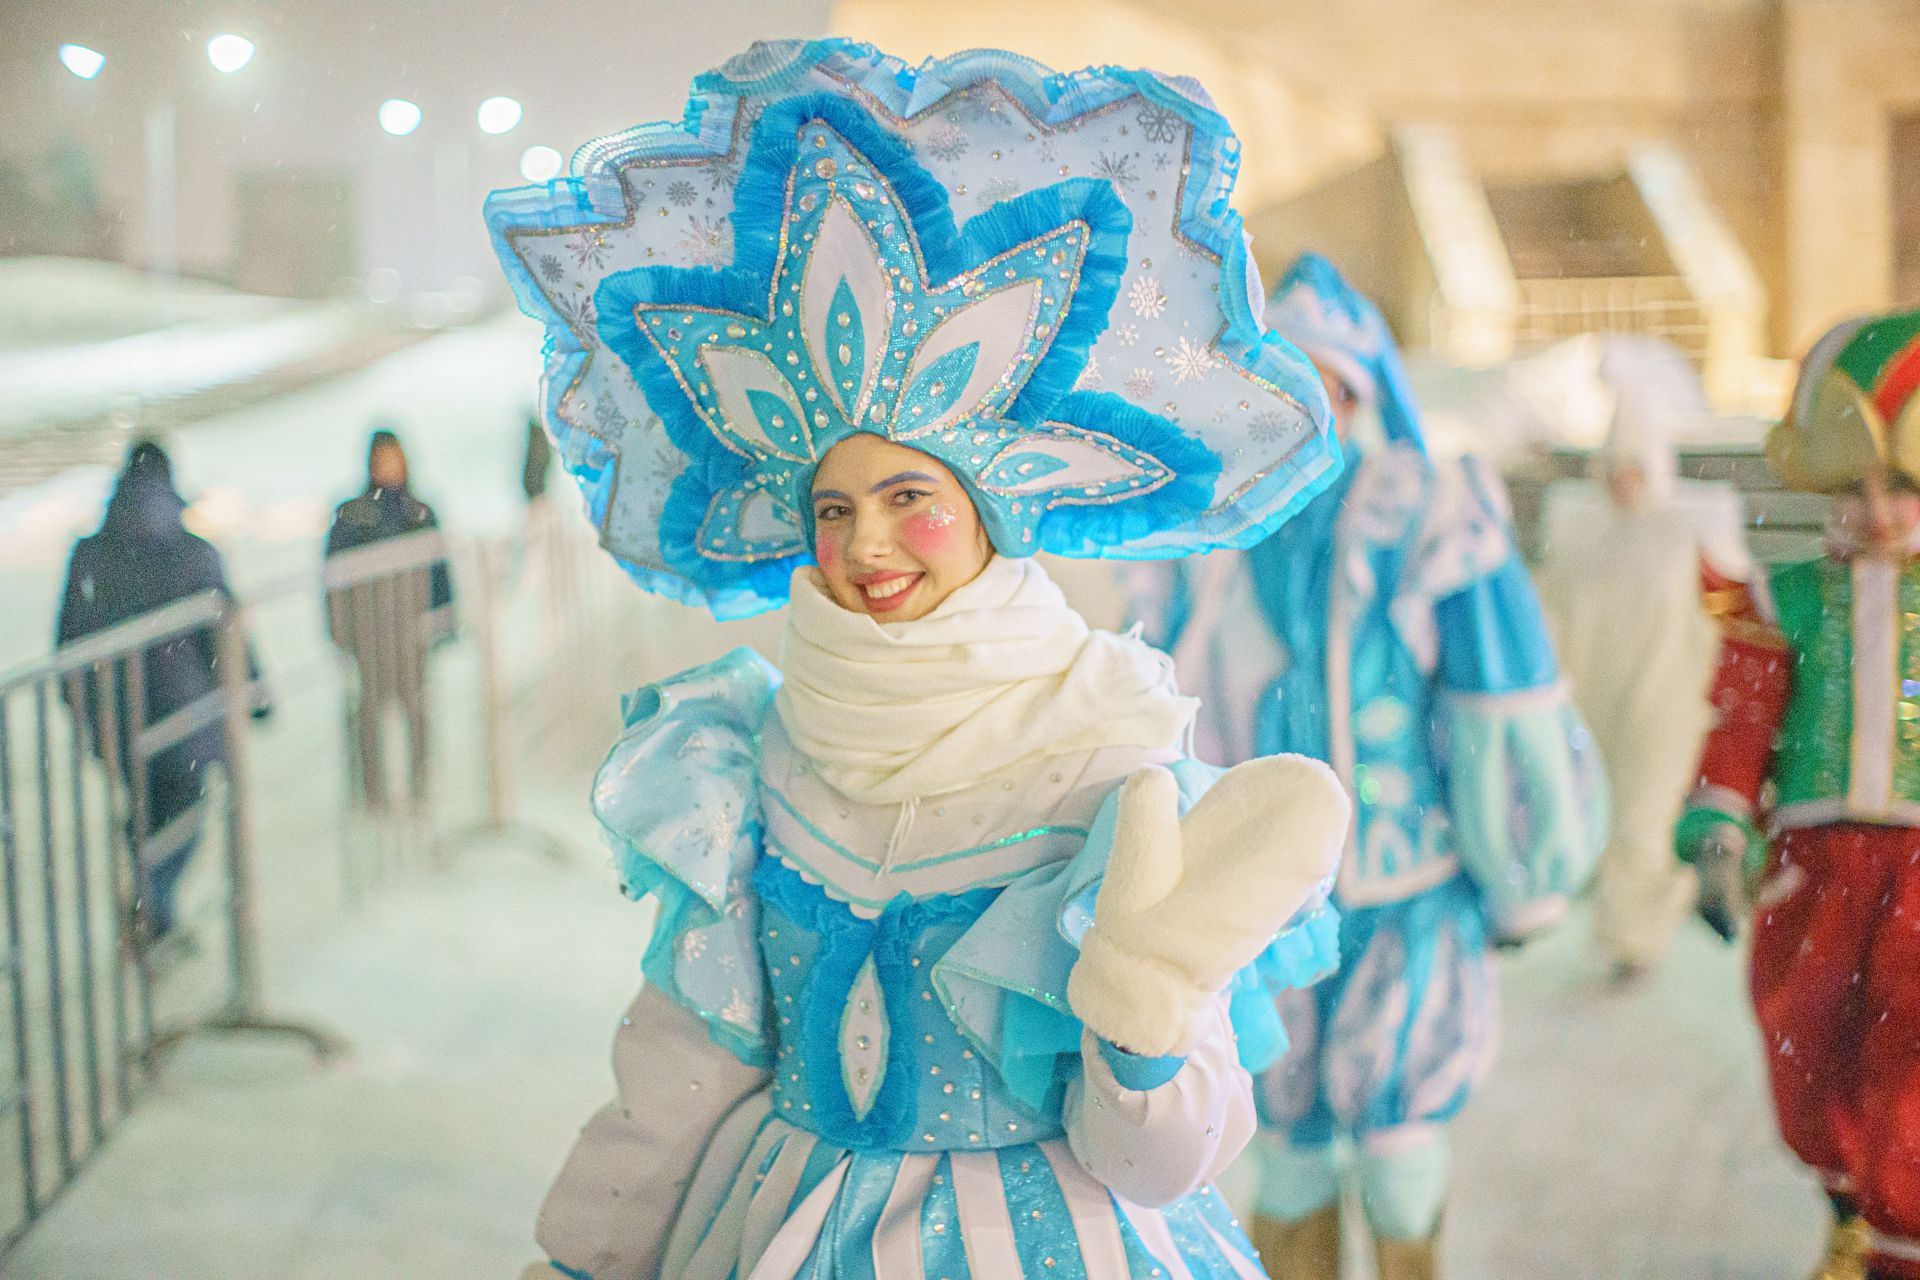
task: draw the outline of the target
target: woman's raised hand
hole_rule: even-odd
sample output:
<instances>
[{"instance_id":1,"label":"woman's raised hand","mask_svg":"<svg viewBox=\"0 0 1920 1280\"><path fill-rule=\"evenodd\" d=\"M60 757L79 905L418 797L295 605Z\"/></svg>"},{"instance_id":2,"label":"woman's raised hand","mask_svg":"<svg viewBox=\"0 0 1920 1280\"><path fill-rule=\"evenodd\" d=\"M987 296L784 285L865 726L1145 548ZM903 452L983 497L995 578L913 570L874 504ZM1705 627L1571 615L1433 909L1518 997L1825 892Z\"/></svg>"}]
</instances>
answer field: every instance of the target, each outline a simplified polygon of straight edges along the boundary
<instances>
[{"instance_id":1,"label":"woman's raised hand","mask_svg":"<svg viewBox=\"0 0 1920 1280\"><path fill-rule=\"evenodd\" d=\"M1351 804L1330 767L1305 757L1288 755L1257 759L1228 770L1182 818L1173 774L1158 766L1137 770L1122 787L1113 849L1067 993L1074 1012L1092 1032L1129 1053L1150 1056L1182 1055L1192 1047L1199 1015L1239 969L1252 962L1334 871L1347 830Z\"/></svg>"}]
</instances>

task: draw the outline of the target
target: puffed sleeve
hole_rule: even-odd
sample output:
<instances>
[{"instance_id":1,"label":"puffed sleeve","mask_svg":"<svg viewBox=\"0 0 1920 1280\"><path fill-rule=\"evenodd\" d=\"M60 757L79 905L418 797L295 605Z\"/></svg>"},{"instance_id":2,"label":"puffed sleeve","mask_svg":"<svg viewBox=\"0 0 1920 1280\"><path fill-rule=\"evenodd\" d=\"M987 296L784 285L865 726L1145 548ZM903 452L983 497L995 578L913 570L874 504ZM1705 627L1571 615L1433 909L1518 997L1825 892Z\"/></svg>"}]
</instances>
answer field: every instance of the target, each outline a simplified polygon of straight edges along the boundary
<instances>
[{"instance_id":1,"label":"puffed sleeve","mask_svg":"<svg viewBox=\"0 0 1920 1280\"><path fill-rule=\"evenodd\" d=\"M1703 838L1722 823L1738 825L1746 839L1750 869L1757 870L1767 849L1757 814L1763 789L1772 771L1776 742L1792 690L1794 655L1774 616L1764 579L1749 584L1726 577L1709 563L1702 563L1702 601L1720 630L1719 655L1710 694L1715 720L1702 748L1695 785L1690 791L1675 829L1676 850L1684 861L1696 858ZM1803 565L1789 565L1775 571L1788 578L1806 571Z\"/></svg>"},{"instance_id":2,"label":"puffed sleeve","mask_svg":"<svg viewBox=\"0 0 1920 1280\"><path fill-rule=\"evenodd\" d=\"M699 1019L650 985L642 989L616 1029L612 1053L617 1094L587 1122L540 1209L535 1237L558 1271L574 1280L650 1280L659 1273L668 1237L698 1168L709 1162L722 1169L737 1166L767 1113L767 1070L749 1066L708 1037Z\"/></svg>"},{"instance_id":3,"label":"puffed sleeve","mask_svg":"<svg viewBox=\"0 0 1920 1280\"><path fill-rule=\"evenodd\" d=\"M1561 679L1537 596L1515 549L1500 482L1471 458L1440 476L1422 533L1417 574L1433 604L1434 665L1441 693L1436 726L1438 750L1447 770L1449 805L1461 861L1483 894L1496 935L1514 940L1557 921L1590 875L1606 837L1608 791L1596 748Z\"/></svg>"},{"instance_id":4,"label":"puffed sleeve","mask_svg":"<svg viewBox=\"0 0 1920 1280\"><path fill-rule=\"evenodd\" d=\"M635 692L625 701L625 730L596 777L591 800L629 897L655 897L659 910L642 966L647 983L703 1021L712 1039L749 1066L764 1067L772 1060L768 994L757 942L759 909L750 882L762 846L757 781L760 730L779 679L776 671L753 651L742 647L720 659Z\"/></svg>"}]
</instances>

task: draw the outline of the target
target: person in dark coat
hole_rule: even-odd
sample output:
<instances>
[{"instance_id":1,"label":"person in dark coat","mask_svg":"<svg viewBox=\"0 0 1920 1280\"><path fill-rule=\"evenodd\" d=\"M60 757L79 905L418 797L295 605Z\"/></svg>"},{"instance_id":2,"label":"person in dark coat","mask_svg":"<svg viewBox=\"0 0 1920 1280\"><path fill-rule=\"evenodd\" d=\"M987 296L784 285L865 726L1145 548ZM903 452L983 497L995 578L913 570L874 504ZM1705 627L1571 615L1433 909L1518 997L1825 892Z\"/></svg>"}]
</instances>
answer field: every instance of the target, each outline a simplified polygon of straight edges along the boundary
<instances>
[{"instance_id":1,"label":"person in dark coat","mask_svg":"<svg viewBox=\"0 0 1920 1280\"><path fill-rule=\"evenodd\" d=\"M184 527L185 503L173 485L169 457L157 442L141 441L132 447L97 532L78 541L72 553L57 625L56 644L67 645L186 597L209 591L231 598L220 555L213 546ZM209 766L225 760L225 725L218 718L147 760L144 829L133 832L142 881L136 916L144 937L155 941L174 930L176 888L197 847L201 825L199 807ZM142 725L152 725L219 688L217 629L209 626L166 639L144 652ZM131 734L136 726L123 677L115 680L116 755L124 783L130 782ZM103 743L98 689L89 672L74 711L97 755ZM256 699L255 714L264 714L265 703Z\"/></svg>"},{"instance_id":2,"label":"person in dark coat","mask_svg":"<svg viewBox=\"0 0 1920 1280\"><path fill-rule=\"evenodd\" d=\"M325 551L330 638L352 659L357 676L352 714L359 752L361 796L369 810L383 813L389 806L382 724L387 708L398 704L408 724L410 791L416 808L425 802L429 776L426 651L452 632L453 587L435 512L411 493L406 455L395 432L382 428L371 434L366 490L336 508Z\"/></svg>"}]
</instances>

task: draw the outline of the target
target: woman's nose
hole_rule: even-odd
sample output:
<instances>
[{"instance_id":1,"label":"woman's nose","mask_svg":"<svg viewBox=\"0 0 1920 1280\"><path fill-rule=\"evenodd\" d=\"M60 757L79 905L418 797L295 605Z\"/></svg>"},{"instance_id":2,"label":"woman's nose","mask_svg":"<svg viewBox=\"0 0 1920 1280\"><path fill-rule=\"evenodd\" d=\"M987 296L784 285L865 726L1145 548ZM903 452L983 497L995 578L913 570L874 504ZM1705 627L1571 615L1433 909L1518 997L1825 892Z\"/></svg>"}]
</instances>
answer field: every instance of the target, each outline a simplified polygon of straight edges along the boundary
<instances>
[{"instance_id":1,"label":"woman's nose","mask_svg":"<svg viewBox=\"0 0 1920 1280\"><path fill-rule=\"evenodd\" d=\"M852 535L849 544L849 555L853 560L871 563L885 557L893 548L892 530L889 522L876 516L855 514Z\"/></svg>"}]
</instances>

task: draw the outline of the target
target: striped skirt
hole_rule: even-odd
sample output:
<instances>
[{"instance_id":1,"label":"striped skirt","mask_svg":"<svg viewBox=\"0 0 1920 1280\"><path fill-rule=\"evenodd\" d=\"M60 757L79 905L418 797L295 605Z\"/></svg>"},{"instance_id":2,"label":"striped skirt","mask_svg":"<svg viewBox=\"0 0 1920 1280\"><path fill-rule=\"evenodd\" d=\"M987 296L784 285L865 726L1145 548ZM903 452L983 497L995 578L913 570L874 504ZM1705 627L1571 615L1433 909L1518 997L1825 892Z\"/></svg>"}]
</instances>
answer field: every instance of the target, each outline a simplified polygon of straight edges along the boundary
<instances>
[{"instance_id":1,"label":"striped skirt","mask_svg":"<svg viewBox=\"0 0 1920 1280\"><path fill-rule=\"evenodd\" d=\"M1208 1187L1164 1209L1147 1209L1118 1199L1075 1161L1063 1139L990 1150L925 1153L846 1151L771 1116L764 1094L741 1105L716 1135L693 1181L670 1239L662 1275L668 1280L1010 1280L1027 1277L1067 1280L1261 1280L1266 1274L1223 1198Z\"/></svg>"}]
</instances>

